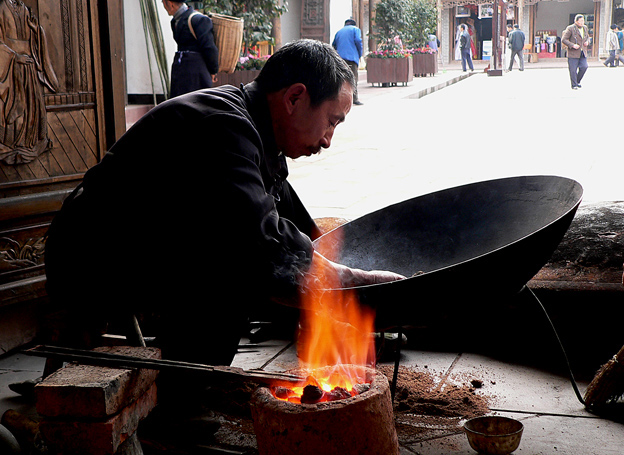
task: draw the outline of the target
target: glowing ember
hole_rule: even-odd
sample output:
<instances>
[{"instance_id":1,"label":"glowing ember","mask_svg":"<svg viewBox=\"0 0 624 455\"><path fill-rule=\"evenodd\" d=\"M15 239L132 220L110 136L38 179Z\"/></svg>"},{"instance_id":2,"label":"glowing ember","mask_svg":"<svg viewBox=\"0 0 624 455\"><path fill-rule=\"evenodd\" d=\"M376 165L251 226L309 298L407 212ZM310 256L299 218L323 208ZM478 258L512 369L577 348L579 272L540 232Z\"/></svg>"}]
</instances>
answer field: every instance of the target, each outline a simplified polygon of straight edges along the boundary
<instances>
[{"instance_id":1,"label":"glowing ember","mask_svg":"<svg viewBox=\"0 0 624 455\"><path fill-rule=\"evenodd\" d=\"M294 402L307 402L308 394L313 394L310 402L327 401L347 398L361 393L356 386L366 383L366 378L358 376L357 372L362 370L351 366L362 366L375 367L375 348L372 336L375 315L372 309L360 305L354 290L340 289L340 280L324 262L315 259L305 284L306 291L303 296L303 301L298 342L298 353L301 363L301 368L310 374L302 387L294 387L291 392L280 391L279 395L275 392L276 397ZM304 390L308 385L318 389L305 394ZM321 368L323 373L319 374Z\"/></svg>"}]
</instances>

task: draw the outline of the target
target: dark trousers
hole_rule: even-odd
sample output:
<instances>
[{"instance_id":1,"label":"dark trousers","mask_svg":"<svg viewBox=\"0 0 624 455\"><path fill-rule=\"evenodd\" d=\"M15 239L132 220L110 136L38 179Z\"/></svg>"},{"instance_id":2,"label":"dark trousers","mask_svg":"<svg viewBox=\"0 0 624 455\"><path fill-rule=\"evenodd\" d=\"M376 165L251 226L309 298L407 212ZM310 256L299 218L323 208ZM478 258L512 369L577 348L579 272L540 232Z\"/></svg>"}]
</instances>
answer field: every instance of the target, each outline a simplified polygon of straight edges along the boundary
<instances>
[{"instance_id":1,"label":"dark trousers","mask_svg":"<svg viewBox=\"0 0 624 455\"><path fill-rule=\"evenodd\" d=\"M624 57L622 57L621 53L620 53L615 50L610 50L609 52L609 56L603 65L608 66L619 66L620 62L624 63Z\"/></svg>"},{"instance_id":2,"label":"dark trousers","mask_svg":"<svg viewBox=\"0 0 624 455\"><path fill-rule=\"evenodd\" d=\"M462 70L466 72L466 65L468 65L471 70L474 70L473 64L470 53L470 48L468 47L461 49L462 66Z\"/></svg>"},{"instance_id":3,"label":"dark trousers","mask_svg":"<svg viewBox=\"0 0 624 455\"><path fill-rule=\"evenodd\" d=\"M519 60L520 70L522 71L524 70L523 53L523 49L519 49L521 50L512 50L511 53L509 67L509 71L511 71L513 66L514 61L514 57L517 55Z\"/></svg>"},{"instance_id":4,"label":"dark trousers","mask_svg":"<svg viewBox=\"0 0 624 455\"><path fill-rule=\"evenodd\" d=\"M582 79L588 67L587 59L584 53L582 53L580 58L574 58L568 57L568 64L571 84L572 88L579 86Z\"/></svg>"},{"instance_id":5,"label":"dark trousers","mask_svg":"<svg viewBox=\"0 0 624 455\"><path fill-rule=\"evenodd\" d=\"M349 66L354 75L355 79L356 85L354 88L353 95L353 102L359 101L358 100L358 93L357 89L358 77L358 73L359 67L358 63L348 60L344 60Z\"/></svg>"}]
</instances>

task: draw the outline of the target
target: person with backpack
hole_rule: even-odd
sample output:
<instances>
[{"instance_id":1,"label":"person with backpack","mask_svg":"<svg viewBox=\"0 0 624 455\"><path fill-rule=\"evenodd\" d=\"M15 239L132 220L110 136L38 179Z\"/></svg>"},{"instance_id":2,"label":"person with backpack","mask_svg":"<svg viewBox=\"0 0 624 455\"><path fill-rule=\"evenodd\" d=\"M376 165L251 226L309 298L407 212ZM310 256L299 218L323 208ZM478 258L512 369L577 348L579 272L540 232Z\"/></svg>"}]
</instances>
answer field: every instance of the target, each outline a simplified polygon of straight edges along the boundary
<instances>
[{"instance_id":1,"label":"person with backpack","mask_svg":"<svg viewBox=\"0 0 624 455\"><path fill-rule=\"evenodd\" d=\"M173 35L178 47L172 66L170 94L171 98L197 90L212 87L216 80L219 69L219 52L215 42L212 20L207 16L194 10L182 1L172 0L161 0L168 14L173 17L171 23Z\"/></svg>"}]
</instances>

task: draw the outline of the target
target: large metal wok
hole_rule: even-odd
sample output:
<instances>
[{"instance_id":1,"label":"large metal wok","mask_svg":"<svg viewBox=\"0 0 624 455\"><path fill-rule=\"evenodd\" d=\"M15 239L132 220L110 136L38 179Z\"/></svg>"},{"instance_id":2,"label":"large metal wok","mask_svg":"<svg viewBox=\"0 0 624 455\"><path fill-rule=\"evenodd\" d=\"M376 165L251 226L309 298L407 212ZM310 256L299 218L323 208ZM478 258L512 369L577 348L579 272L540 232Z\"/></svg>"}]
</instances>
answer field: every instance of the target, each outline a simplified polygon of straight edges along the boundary
<instances>
[{"instance_id":1,"label":"large metal wok","mask_svg":"<svg viewBox=\"0 0 624 455\"><path fill-rule=\"evenodd\" d=\"M581 201L583 189L577 181L557 176L522 176L474 183L444 190L411 199L368 214L329 232L315 241L315 248L330 259L348 266L368 270L388 270L410 277L401 281L355 288L362 303L376 308L378 327L418 324L424 309L442 305L477 290L480 297L503 297L519 292L549 259L567 230Z\"/></svg>"}]
</instances>

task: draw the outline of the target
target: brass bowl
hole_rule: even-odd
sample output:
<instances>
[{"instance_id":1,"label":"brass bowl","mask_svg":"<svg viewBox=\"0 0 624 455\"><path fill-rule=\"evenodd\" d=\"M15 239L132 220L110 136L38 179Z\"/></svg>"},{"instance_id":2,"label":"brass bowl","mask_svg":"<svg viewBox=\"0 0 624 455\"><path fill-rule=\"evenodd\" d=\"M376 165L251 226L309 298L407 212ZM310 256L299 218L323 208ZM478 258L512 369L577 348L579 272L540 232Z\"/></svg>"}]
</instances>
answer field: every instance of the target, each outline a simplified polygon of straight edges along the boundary
<instances>
[{"instance_id":1,"label":"brass bowl","mask_svg":"<svg viewBox=\"0 0 624 455\"><path fill-rule=\"evenodd\" d=\"M509 454L517 449L519 445L524 427L522 423L516 420L510 418L498 416L486 416L470 419L464 423L464 429L471 447L476 451L482 454L491 455L505 455Z\"/></svg>"}]
</instances>

